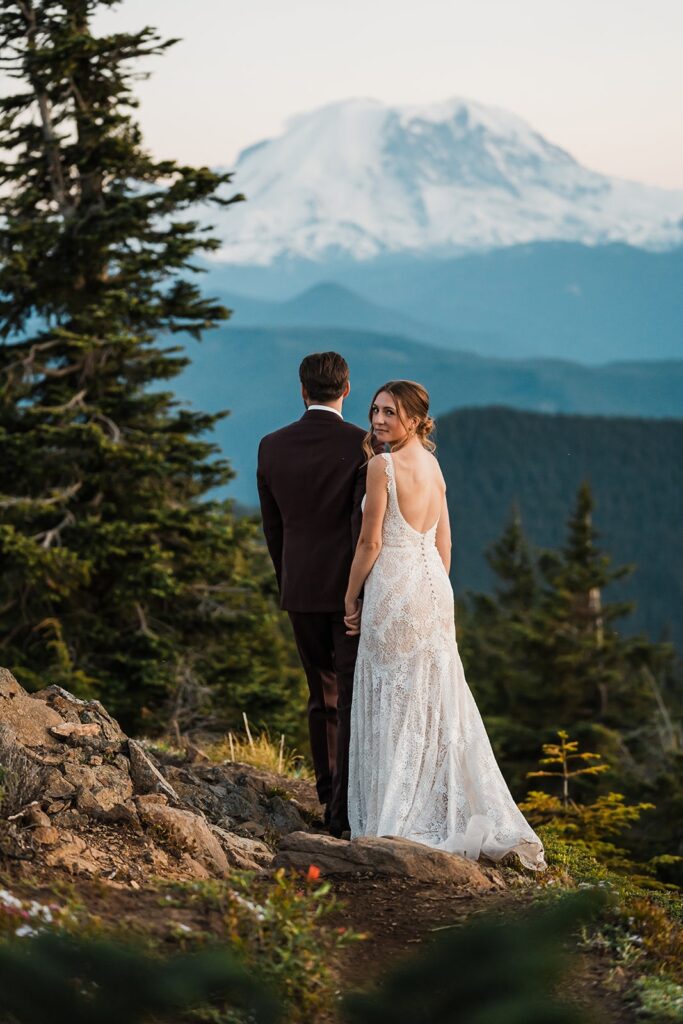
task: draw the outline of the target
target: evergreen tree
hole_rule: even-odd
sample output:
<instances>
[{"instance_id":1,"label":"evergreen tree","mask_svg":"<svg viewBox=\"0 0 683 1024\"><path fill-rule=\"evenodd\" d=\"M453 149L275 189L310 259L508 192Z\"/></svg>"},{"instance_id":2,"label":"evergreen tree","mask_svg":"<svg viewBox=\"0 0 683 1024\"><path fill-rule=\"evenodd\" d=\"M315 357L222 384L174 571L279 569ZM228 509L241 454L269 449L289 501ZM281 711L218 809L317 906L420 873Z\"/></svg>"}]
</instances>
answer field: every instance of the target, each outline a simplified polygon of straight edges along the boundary
<instances>
[{"instance_id":1,"label":"evergreen tree","mask_svg":"<svg viewBox=\"0 0 683 1024\"><path fill-rule=\"evenodd\" d=\"M519 619L525 619L533 607L537 591L536 576L532 556L522 529L521 517L518 507L514 506L510 522L498 542L493 545L487 555L487 559L491 567L503 583L496 588L496 595L499 606Z\"/></svg>"},{"instance_id":2,"label":"evergreen tree","mask_svg":"<svg viewBox=\"0 0 683 1024\"><path fill-rule=\"evenodd\" d=\"M152 158L144 149L134 115L135 61L164 53L174 40L162 41L153 29L96 36L91 29L92 16L118 0L8 0L0 12L1 68L21 84L15 94L0 100L0 197L0 446L0 658L30 687L56 681L81 694L101 696L129 725L170 706L205 714L213 696L259 719L264 677L274 710L281 710L288 681L275 660L285 641L262 579L255 580L256 524L235 519L228 504L207 500L207 493L229 481L232 471L206 436L218 417L184 408L159 384L175 377L187 363L181 345L160 344L160 336L184 333L196 338L229 314L222 306L203 297L193 280L193 257L219 245L198 223L194 211L200 202L227 205L243 197L224 194L231 175Z\"/></svg>"},{"instance_id":3,"label":"evergreen tree","mask_svg":"<svg viewBox=\"0 0 683 1024\"><path fill-rule=\"evenodd\" d=\"M592 500L588 484L582 484L567 526L567 540L561 551L544 551L532 559L517 515L487 557L502 581L492 597L473 596L464 623L463 655L468 674L497 751L515 787L521 792L523 772L530 768L540 743L549 742L555 731L568 729L629 771L641 753L640 737L650 736L650 725L658 711L645 673L656 679L671 669L672 649L639 637L623 637L615 627L616 620L628 612L629 605L604 599L604 590L631 570L627 567L612 568L609 557L599 549L591 519Z\"/></svg>"},{"instance_id":4,"label":"evergreen tree","mask_svg":"<svg viewBox=\"0 0 683 1024\"><path fill-rule=\"evenodd\" d=\"M470 600L459 616L462 627L461 647L479 707L486 720L487 727L499 755L508 760L516 761L527 752L529 740L526 722L529 710L528 704L521 708L517 704L531 701L536 690L533 671L528 664L525 647L528 642L538 599L537 573L533 557L523 531L519 510L514 506L511 517L500 538L486 553L486 558L499 580L492 595L470 595Z\"/></svg>"},{"instance_id":5,"label":"evergreen tree","mask_svg":"<svg viewBox=\"0 0 683 1024\"><path fill-rule=\"evenodd\" d=\"M633 609L629 603L605 601L604 591L612 583L634 571L632 566L611 567L611 558L597 547L597 534L592 523L593 501L588 483L584 482L579 488L574 509L567 523L567 539L561 553L547 552L540 557L540 568L545 582L536 625L536 658L541 669L545 664L544 680L561 702L567 722L596 721L611 727L628 727L639 721L651 707L651 702L638 678L637 667L655 652L655 647L642 638L625 638L615 627L616 621Z\"/></svg>"}]
</instances>

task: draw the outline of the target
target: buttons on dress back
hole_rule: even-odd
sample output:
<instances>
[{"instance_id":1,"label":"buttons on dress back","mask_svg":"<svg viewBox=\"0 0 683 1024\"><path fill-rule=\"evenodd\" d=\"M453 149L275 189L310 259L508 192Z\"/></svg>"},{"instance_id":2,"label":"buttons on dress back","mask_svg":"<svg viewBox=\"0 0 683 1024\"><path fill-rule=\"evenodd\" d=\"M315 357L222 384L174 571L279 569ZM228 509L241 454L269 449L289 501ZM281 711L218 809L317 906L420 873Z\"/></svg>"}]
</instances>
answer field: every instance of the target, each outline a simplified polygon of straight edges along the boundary
<instances>
[{"instance_id":1,"label":"buttons on dress back","mask_svg":"<svg viewBox=\"0 0 683 1024\"><path fill-rule=\"evenodd\" d=\"M437 602L437 598L433 578L429 564L429 560L426 548L426 544L428 539L428 534L422 534L420 540L421 557L429 585L433 602L436 608Z\"/></svg>"}]
</instances>

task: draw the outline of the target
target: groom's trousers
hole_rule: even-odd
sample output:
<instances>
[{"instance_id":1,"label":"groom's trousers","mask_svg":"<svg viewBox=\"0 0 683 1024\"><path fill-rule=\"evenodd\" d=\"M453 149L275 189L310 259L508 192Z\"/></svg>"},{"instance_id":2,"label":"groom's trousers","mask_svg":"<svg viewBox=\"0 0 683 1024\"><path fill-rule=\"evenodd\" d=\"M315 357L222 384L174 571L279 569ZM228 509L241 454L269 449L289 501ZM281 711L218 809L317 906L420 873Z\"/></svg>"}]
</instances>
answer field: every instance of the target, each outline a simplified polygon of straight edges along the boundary
<instances>
[{"instance_id":1,"label":"groom's trousers","mask_svg":"<svg viewBox=\"0 0 683 1024\"><path fill-rule=\"evenodd\" d=\"M308 718L309 734L319 800L328 807L331 828L340 832L348 829L348 771L351 705L354 673L359 637L347 637L343 611L334 612L289 612L297 647L309 686Z\"/></svg>"}]
</instances>

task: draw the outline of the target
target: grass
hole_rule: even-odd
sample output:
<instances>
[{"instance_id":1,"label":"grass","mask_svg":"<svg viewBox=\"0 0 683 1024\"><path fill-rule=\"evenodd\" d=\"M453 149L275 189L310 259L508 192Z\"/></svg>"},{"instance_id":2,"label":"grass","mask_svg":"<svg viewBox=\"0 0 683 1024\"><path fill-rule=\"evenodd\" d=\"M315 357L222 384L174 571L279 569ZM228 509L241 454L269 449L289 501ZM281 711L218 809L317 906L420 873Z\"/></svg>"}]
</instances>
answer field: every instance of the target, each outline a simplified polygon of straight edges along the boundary
<instances>
[{"instance_id":1,"label":"grass","mask_svg":"<svg viewBox=\"0 0 683 1024\"><path fill-rule=\"evenodd\" d=\"M212 760L241 763L275 772L291 778L313 780L313 775L304 756L286 746L284 734L275 742L267 730L263 730L254 735L245 714L243 718L245 727L243 734L230 732L222 739L206 748L206 752Z\"/></svg>"}]
</instances>

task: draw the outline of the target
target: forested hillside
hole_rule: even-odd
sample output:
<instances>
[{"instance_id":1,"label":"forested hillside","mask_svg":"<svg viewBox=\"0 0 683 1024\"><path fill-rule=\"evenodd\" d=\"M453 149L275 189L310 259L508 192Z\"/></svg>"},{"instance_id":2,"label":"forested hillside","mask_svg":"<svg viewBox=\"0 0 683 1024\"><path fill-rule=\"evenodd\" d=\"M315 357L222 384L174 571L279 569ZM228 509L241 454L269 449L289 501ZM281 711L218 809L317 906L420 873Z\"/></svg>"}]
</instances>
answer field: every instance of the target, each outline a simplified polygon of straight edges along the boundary
<instances>
[{"instance_id":1,"label":"forested hillside","mask_svg":"<svg viewBox=\"0 0 683 1024\"><path fill-rule=\"evenodd\" d=\"M564 522L580 481L589 480L596 506L594 518L603 546L618 563L635 563L637 569L631 577L614 585L615 596L636 600L637 607L625 627L645 630L656 639L666 625L679 647L683 642L683 539L680 528L683 512L683 421L538 414L496 407L458 410L438 420L438 455L446 477L454 536L453 580L457 592L490 589L492 578L484 556L485 549L499 537L515 503L519 506L524 532L534 545L555 547L561 541Z\"/></svg>"},{"instance_id":2,"label":"forested hillside","mask_svg":"<svg viewBox=\"0 0 683 1024\"><path fill-rule=\"evenodd\" d=\"M668 362L616 363L593 367L552 359L524 360L485 359L467 352L451 352L392 334L332 328L294 327L266 328L225 326L207 332L199 346L189 341L186 351L192 361L175 381L176 394L209 412L229 408L231 416L216 423L214 437L238 474L229 487L229 495L250 506L256 503L255 467L258 442L262 436L303 414L297 367L306 353L333 349L343 354L350 365L352 390L343 410L347 419L365 425L369 402L376 386L390 378L417 379L430 390L432 411L438 416L460 407L502 405L535 411L630 416L683 416L683 361Z\"/></svg>"}]
</instances>

